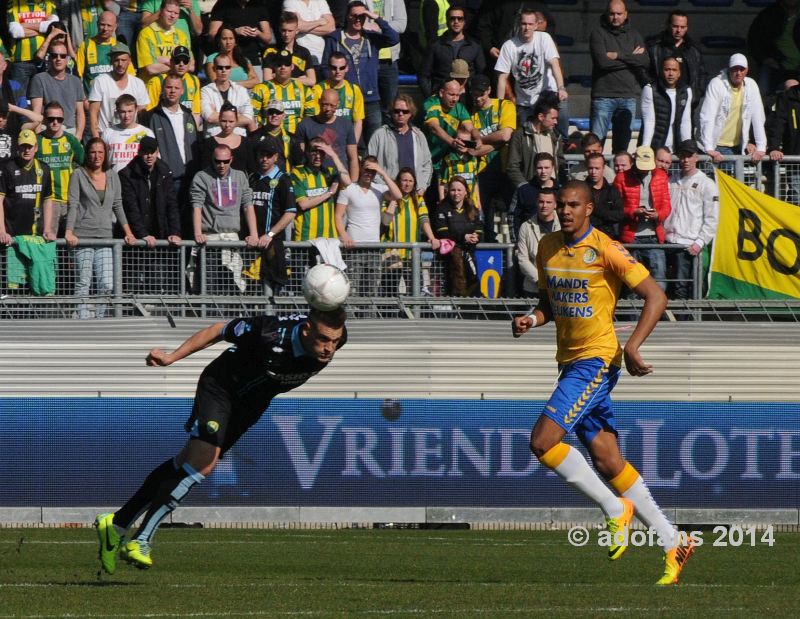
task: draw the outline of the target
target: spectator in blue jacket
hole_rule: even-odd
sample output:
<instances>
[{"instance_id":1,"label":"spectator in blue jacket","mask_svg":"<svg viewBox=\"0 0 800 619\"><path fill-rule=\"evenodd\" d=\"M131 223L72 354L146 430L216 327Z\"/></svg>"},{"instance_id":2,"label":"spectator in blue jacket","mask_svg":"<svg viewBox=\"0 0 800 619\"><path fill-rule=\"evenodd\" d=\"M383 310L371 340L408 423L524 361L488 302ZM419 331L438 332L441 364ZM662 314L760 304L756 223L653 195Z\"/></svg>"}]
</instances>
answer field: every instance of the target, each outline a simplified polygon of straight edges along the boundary
<instances>
[{"instance_id":1,"label":"spectator in blue jacket","mask_svg":"<svg viewBox=\"0 0 800 619\"><path fill-rule=\"evenodd\" d=\"M355 0L348 5L345 28L336 30L326 37L322 66L327 67L330 54L338 51L345 55L348 65L347 80L361 88L364 99L365 111L364 128L362 134L366 145L372 135L382 124L380 97L378 85L379 63L379 50L399 44L399 35L383 18L368 9L365 3L360 0ZM364 29L364 24L368 18L374 21L380 30L374 31Z\"/></svg>"}]
</instances>

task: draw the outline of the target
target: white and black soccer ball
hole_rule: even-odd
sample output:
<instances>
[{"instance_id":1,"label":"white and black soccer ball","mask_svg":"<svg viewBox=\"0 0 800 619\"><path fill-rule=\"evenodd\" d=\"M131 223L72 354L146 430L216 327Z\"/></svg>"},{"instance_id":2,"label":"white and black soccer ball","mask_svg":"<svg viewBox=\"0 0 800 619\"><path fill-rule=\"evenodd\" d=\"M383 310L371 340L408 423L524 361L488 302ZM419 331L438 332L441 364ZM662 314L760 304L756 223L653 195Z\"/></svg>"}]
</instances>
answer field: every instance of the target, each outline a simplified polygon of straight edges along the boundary
<instances>
[{"instance_id":1,"label":"white and black soccer ball","mask_svg":"<svg viewBox=\"0 0 800 619\"><path fill-rule=\"evenodd\" d=\"M350 292L351 286L349 279L343 271L330 264L318 264L309 270L305 277L302 286L303 295L311 307L321 311L330 311L338 308L345 302Z\"/></svg>"}]
</instances>

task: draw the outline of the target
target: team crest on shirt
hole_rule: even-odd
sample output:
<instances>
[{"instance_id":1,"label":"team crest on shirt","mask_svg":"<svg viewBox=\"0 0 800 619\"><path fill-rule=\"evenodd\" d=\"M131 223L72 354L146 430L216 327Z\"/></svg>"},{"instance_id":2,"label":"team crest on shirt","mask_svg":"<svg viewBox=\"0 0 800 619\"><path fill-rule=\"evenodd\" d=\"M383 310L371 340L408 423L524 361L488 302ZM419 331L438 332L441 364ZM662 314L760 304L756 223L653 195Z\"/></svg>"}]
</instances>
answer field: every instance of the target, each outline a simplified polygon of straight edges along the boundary
<instances>
[{"instance_id":1,"label":"team crest on shirt","mask_svg":"<svg viewBox=\"0 0 800 619\"><path fill-rule=\"evenodd\" d=\"M277 179L273 179L269 181L269 186L271 189L275 189L277 186L279 181Z\"/></svg>"},{"instance_id":2,"label":"team crest on shirt","mask_svg":"<svg viewBox=\"0 0 800 619\"><path fill-rule=\"evenodd\" d=\"M583 259L584 264L590 264L594 262L597 258L597 253L595 249L590 247L584 252Z\"/></svg>"}]
</instances>

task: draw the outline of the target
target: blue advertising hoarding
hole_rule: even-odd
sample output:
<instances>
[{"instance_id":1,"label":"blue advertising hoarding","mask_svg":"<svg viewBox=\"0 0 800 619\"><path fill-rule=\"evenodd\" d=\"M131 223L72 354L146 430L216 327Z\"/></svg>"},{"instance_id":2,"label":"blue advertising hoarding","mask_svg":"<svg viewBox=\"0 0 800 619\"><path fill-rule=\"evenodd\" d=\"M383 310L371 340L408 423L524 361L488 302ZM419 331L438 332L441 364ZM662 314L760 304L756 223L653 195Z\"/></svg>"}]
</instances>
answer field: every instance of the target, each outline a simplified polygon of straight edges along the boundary
<instances>
[{"instance_id":1,"label":"blue advertising hoarding","mask_svg":"<svg viewBox=\"0 0 800 619\"><path fill-rule=\"evenodd\" d=\"M516 400L402 400L395 406L382 406L381 400L280 398L184 504L343 506L490 506L502 507L589 506L588 502L532 458L527 446L530 428L543 402ZM190 399L146 398L0 398L0 506L68 506L121 504L136 488L151 468L177 452L186 438L182 426L191 409ZM800 506L800 405L791 403L616 402L623 453L642 473L663 507L787 508Z\"/></svg>"}]
</instances>

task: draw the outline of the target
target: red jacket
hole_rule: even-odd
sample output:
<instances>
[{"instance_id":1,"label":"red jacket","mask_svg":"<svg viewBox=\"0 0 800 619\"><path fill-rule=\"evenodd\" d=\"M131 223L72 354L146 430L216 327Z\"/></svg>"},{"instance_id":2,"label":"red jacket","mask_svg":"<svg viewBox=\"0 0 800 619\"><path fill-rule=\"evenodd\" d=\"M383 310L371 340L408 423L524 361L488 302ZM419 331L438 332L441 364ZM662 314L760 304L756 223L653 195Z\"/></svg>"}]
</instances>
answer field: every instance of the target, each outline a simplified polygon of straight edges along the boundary
<instances>
[{"instance_id":1,"label":"red jacket","mask_svg":"<svg viewBox=\"0 0 800 619\"><path fill-rule=\"evenodd\" d=\"M614 184L623 198L624 218L620 233L620 239L622 243L632 243L638 226L638 217L635 212L640 206L640 190L642 186L635 169L617 173ZM651 202L658 216L655 229L659 243L664 243L665 237L663 223L671 212L668 176L664 170L656 168L652 172L652 177L649 185Z\"/></svg>"}]
</instances>

